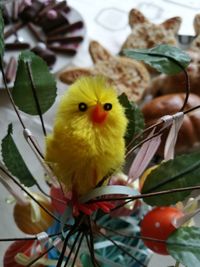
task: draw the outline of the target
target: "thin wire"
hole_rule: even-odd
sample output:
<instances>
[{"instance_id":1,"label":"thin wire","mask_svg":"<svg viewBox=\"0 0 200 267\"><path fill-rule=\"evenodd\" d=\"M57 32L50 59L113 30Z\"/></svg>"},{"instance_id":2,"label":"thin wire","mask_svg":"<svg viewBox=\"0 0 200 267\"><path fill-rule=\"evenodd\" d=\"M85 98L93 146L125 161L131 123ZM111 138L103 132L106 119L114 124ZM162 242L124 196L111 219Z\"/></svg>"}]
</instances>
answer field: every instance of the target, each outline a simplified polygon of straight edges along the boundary
<instances>
[{"instance_id":1,"label":"thin wire","mask_svg":"<svg viewBox=\"0 0 200 267\"><path fill-rule=\"evenodd\" d=\"M2 74L2 76L4 84L6 91L11 103L14 110L17 116L19 121L21 124L23 129L24 129L25 131L26 127L24 123L16 106L12 96L8 87L7 84L4 71L3 66L3 62L1 56L0 58L0 66ZM36 144L31 136L29 136L29 138L32 144L38 153L41 157L42 158L44 159L44 157L42 153L38 148Z\"/></svg>"},{"instance_id":2,"label":"thin wire","mask_svg":"<svg viewBox=\"0 0 200 267\"><path fill-rule=\"evenodd\" d=\"M178 174L173 176L169 178L164 179L162 180L153 187L149 189L148 190L146 193L153 191L164 185L179 179L182 178L183 175L187 175L187 174L192 172L193 171L198 169L199 167L200 169L200 161L196 163L191 166L190 166L185 170L182 172L178 173Z\"/></svg>"},{"instance_id":3,"label":"thin wire","mask_svg":"<svg viewBox=\"0 0 200 267\"><path fill-rule=\"evenodd\" d=\"M31 83L31 87L36 106L40 119L44 136L46 136L46 131L43 118L41 109L39 101L37 94L37 92L33 81L32 70L31 72L30 62L26 62L26 65L28 73Z\"/></svg>"},{"instance_id":4,"label":"thin wire","mask_svg":"<svg viewBox=\"0 0 200 267\"><path fill-rule=\"evenodd\" d=\"M166 243L166 240L163 240L149 237L143 236L136 236L131 233L131 235L127 235L114 230L106 226L101 226L99 227L103 228L108 231L112 232L117 235L127 238L132 239L140 239L150 241L162 243Z\"/></svg>"},{"instance_id":5,"label":"thin wire","mask_svg":"<svg viewBox=\"0 0 200 267\"><path fill-rule=\"evenodd\" d=\"M122 207L128 203L135 200L139 199L146 198L163 195L173 193L179 192L190 191L198 189L200 189L200 185L197 186L193 186L180 188L166 190L155 192L150 193L140 194L133 196L122 197L116 198L109 198L103 197L102 199L100 198L88 201L87 203L92 203L108 201L120 201L124 200L125 202L126 200L128 201L121 204L110 210L113 211L121 207Z\"/></svg>"},{"instance_id":6,"label":"thin wire","mask_svg":"<svg viewBox=\"0 0 200 267\"><path fill-rule=\"evenodd\" d=\"M83 222L83 221L85 217L85 215L83 215L79 218L78 218L76 222L72 227L66 236L64 242L62 250L56 266L56 267L60 267L62 264L64 257L65 252L67 247L68 242L70 238L77 230Z\"/></svg>"},{"instance_id":7,"label":"thin wire","mask_svg":"<svg viewBox=\"0 0 200 267\"><path fill-rule=\"evenodd\" d=\"M69 232L65 238L61 253L60 254L56 267L61 267L61 266L63 262L64 257L68 242L70 238L74 233L76 228L76 225L74 225L74 226Z\"/></svg>"},{"instance_id":8,"label":"thin wire","mask_svg":"<svg viewBox=\"0 0 200 267\"><path fill-rule=\"evenodd\" d=\"M142 132L133 137L133 139L131 140L127 146L127 150L134 142L136 142L137 139L141 138L144 134L157 126L158 126L163 123L164 123L163 121L159 121L155 123L156 124L151 125L143 130Z\"/></svg>"},{"instance_id":9,"label":"thin wire","mask_svg":"<svg viewBox=\"0 0 200 267\"><path fill-rule=\"evenodd\" d=\"M130 235L126 235L112 229L108 227L102 226L101 227L101 228L105 228L104 229L114 233L115 234L126 238L133 239L141 239L147 241L151 241L157 243L163 243L171 245L170 244L177 246L182 246L180 247L187 246L187 244L178 242L174 242L173 240L173 243L172 243L167 240L158 239L150 237L144 236L135 236L131 234L131 237Z\"/></svg>"},{"instance_id":10,"label":"thin wire","mask_svg":"<svg viewBox=\"0 0 200 267\"><path fill-rule=\"evenodd\" d=\"M15 104L9 89L8 88L6 80L4 71L3 66L3 60L1 56L0 60L2 76L5 88L9 98L16 114L21 124L24 129L26 128L24 123Z\"/></svg>"},{"instance_id":11,"label":"thin wire","mask_svg":"<svg viewBox=\"0 0 200 267\"><path fill-rule=\"evenodd\" d=\"M81 232L78 232L73 243L71 249L70 247L70 251L65 262L64 267L67 267L68 264L72 255L73 251L74 250L76 245L78 242L79 238L81 234Z\"/></svg>"},{"instance_id":12,"label":"thin wire","mask_svg":"<svg viewBox=\"0 0 200 267\"><path fill-rule=\"evenodd\" d=\"M54 200L60 203L61 204L66 206L67 203L64 201L60 199L53 197L44 191L35 179L35 185L40 191L40 192L52 200Z\"/></svg>"},{"instance_id":13,"label":"thin wire","mask_svg":"<svg viewBox=\"0 0 200 267\"><path fill-rule=\"evenodd\" d=\"M36 236L32 237L24 237L10 238L0 238L0 242L4 242L17 241L33 240L37 240L39 238ZM55 234L48 235L49 238L63 234L60 232L59 233L55 233Z\"/></svg>"},{"instance_id":14,"label":"thin wire","mask_svg":"<svg viewBox=\"0 0 200 267\"><path fill-rule=\"evenodd\" d=\"M120 250L125 254L127 255L135 261L140 265L144 267L148 267L145 265L139 260L131 254L121 246L116 243L118 242L116 242L111 238L106 235L105 236L102 232L98 231L98 234L101 235L112 243Z\"/></svg>"},{"instance_id":15,"label":"thin wire","mask_svg":"<svg viewBox=\"0 0 200 267\"><path fill-rule=\"evenodd\" d=\"M30 267L40 259L48 253L55 247L53 246L52 246L46 250L42 253L36 258L30 262L27 266L28 267Z\"/></svg>"},{"instance_id":16,"label":"thin wire","mask_svg":"<svg viewBox=\"0 0 200 267\"><path fill-rule=\"evenodd\" d=\"M136 149L146 142L152 139L162 133L167 129L165 127L164 129L159 131L150 137L143 140L139 143L133 147L129 150L128 150L126 154L126 158ZM159 121L145 129L140 135L140 137L145 133L151 129L155 127L159 126L165 122L163 121ZM191 108L185 111L183 111L184 115L194 111L195 110L200 108L200 105L198 105L196 106ZM174 115L173 113L172 116Z\"/></svg>"},{"instance_id":17,"label":"thin wire","mask_svg":"<svg viewBox=\"0 0 200 267\"><path fill-rule=\"evenodd\" d=\"M44 206L31 195L30 192L27 191L13 176L3 168L0 165L0 168L14 183L19 187L33 200L44 210L47 214L53 218L58 222L61 223L60 219L59 219Z\"/></svg>"},{"instance_id":18,"label":"thin wire","mask_svg":"<svg viewBox=\"0 0 200 267\"><path fill-rule=\"evenodd\" d=\"M84 233L82 233L78 246L76 251L74 257L71 267L74 267L76 263L76 259L77 259L80 248L84 237Z\"/></svg>"},{"instance_id":19,"label":"thin wire","mask_svg":"<svg viewBox=\"0 0 200 267\"><path fill-rule=\"evenodd\" d=\"M96 266L99 267L100 267L100 266L96 260L94 256L92 256L93 252L91 247L89 239L87 234L85 234L87 244L90 254L93 266L96 267Z\"/></svg>"},{"instance_id":20,"label":"thin wire","mask_svg":"<svg viewBox=\"0 0 200 267\"><path fill-rule=\"evenodd\" d=\"M91 218L89 216L88 219L89 230L90 244L90 251L93 264L94 262L95 264L95 265L99 266L99 265L95 257L94 248L94 240L92 228L91 222Z\"/></svg>"}]
</instances>

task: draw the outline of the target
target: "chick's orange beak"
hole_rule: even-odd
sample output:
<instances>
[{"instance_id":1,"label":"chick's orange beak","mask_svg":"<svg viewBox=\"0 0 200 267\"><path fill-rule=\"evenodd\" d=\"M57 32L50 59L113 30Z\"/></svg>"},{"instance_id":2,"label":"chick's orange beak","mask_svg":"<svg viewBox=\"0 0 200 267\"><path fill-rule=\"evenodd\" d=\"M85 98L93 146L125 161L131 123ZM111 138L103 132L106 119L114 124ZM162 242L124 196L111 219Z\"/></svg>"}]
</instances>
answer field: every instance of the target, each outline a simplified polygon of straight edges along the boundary
<instances>
[{"instance_id":1,"label":"chick's orange beak","mask_svg":"<svg viewBox=\"0 0 200 267\"><path fill-rule=\"evenodd\" d=\"M92 110L91 115L92 122L101 124L102 123L106 120L108 114L103 108L100 104L98 104L94 106Z\"/></svg>"}]
</instances>

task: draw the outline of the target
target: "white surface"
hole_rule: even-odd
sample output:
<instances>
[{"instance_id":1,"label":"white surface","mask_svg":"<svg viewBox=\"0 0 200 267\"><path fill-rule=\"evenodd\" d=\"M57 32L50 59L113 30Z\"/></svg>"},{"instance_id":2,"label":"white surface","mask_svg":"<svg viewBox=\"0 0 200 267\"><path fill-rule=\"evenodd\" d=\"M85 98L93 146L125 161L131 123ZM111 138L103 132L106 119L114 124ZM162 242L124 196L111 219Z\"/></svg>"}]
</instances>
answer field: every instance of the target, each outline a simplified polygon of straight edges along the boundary
<instances>
[{"instance_id":1,"label":"white surface","mask_svg":"<svg viewBox=\"0 0 200 267\"><path fill-rule=\"evenodd\" d=\"M86 22L87 32L87 37L83 45L73 61L73 65L84 66L90 66L91 60L88 51L88 41L92 39L100 41L105 47L114 53L118 52L121 45L130 31L128 24L128 11L134 7L138 8L148 17L153 21L157 23L162 22L163 20L177 15L182 16L183 22L180 33L185 34L193 34L193 21L194 15L200 12L200 1L176 0L166 1L146 0L142 1L136 0L88 0L68 0L68 3L80 12ZM14 126L15 132L14 137L17 143L19 149L25 157L26 162L31 166L31 170L33 174L39 181L43 180L41 167L28 147L22 137L22 130L10 105L5 91L0 91L0 140L5 135L8 123L12 122ZM17 237L23 235L16 227L12 215L12 205L5 204L5 199L8 195L5 189L0 184L0 237ZM24 115L23 117L27 126L35 135L43 146L43 139L38 120L36 117L31 117ZM169 257L156 256L152 257L149 267L166 267L174 264L175 261ZM55 111L56 103L51 110L45 114L45 120L49 130L53 120L53 115ZM0 243L0 266L2 266L2 257L5 249L9 243ZM66 86L58 82L58 94L62 94Z\"/></svg>"}]
</instances>

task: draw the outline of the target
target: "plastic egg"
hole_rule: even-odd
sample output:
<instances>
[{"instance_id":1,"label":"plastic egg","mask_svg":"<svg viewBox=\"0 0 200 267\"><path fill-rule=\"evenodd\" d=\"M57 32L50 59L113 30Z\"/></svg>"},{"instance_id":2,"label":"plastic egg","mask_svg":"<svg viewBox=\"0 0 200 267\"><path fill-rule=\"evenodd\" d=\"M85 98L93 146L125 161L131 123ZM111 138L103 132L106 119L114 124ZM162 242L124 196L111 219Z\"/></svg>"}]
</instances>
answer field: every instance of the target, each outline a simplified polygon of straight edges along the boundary
<instances>
[{"instance_id":1,"label":"plastic egg","mask_svg":"<svg viewBox=\"0 0 200 267\"><path fill-rule=\"evenodd\" d=\"M171 234L176 230L175 226L173 224L173 220L174 220L183 216L183 212L175 207L167 206L165 207L157 207L147 213L141 222L140 227L141 225L141 235L146 246L156 253L163 255L167 255L169 254L167 250L166 241ZM164 242L152 241L148 240L148 238L152 238L156 240L160 240Z\"/></svg>"},{"instance_id":2,"label":"plastic egg","mask_svg":"<svg viewBox=\"0 0 200 267\"><path fill-rule=\"evenodd\" d=\"M3 262L3 266L6 267L20 267L24 265L22 265L17 263L15 259L17 253L23 253L28 256L30 256L32 246L34 242L33 240L25 240L21 241L16 241L11 244L6 251L4 255ZM42 267L43 265L39 264L41 265L37 265L37 267Z\"/></svg>"},{"instance_id":3,"label":"plastic egg","mask_svg":"<svg viewBox=\"0 0 200 267\"><path fill-rule=\"evenodd\" d=\"M14 209L13 213L16 224L21 231L27 234L36 234L46 230L51 226L53 222L53 218L49 215L38 205L30 199L30 203L26 206L22 206L16 203ZM51 204L48 200L47 198L40 194L32 193L35 199L39 202L47 209L52 213L53 211ZM36 215L37 213L37 217L33 216L35 211Z\"/></svg>"}]
</instances>

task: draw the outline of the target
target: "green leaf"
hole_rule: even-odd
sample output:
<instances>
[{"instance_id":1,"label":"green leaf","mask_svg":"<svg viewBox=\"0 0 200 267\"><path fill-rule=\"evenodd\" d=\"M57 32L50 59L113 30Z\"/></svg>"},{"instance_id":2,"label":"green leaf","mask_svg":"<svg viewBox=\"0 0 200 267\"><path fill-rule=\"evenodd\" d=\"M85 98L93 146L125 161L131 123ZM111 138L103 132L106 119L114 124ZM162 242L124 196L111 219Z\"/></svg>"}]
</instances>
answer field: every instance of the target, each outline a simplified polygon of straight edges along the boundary
<instances>
[{"instance_id":1,"label":"green leaf","mask_svg":"<svg viewBox=\"0 0 200 267\"><path fill-rule=\"evenodd\" d=\"M12 91L12 95L15 103L19 108L21 110L31 115L39 115L32 88L31 81L29 76L27 64L29 64L31 72L33 79L33 83L35 88L35 92L37 96L41 111L42 114L48 110L53 104L55 100L56 96L56 83L45 62L38 56L33 53L28 51L21 52L18 62L18 66L15 83L14 82L14 87Z\"/></svg>"},{"instance_id":2,"label":"green leaf","mask_svg":"<svg viewBox=\"0 0 200 267\"><path fill-rule=\"evenodd\" d=\"M0 8L0 55L3 60L4 48L4 22L2 14L2 10Z\"/></svg>"},{"instance_id":3,"label":"green leaf","mask_svg":"<svg viewBox=\"0 0 200 267\"><path fill-rule=\"evenodd\" d=\"M199 267L200 265L200 228L196 227L182 227L171 234L167 241L167 249L170 255L185 266L190 267Z\"/></svg>"},{"instance_id":4,"label":"green leaf","mask_svg":"<svg viewBox=\"0 0 200 267\"><path fill-rule=\"evenodd\" d=\"M144 119L143 115L141 111L135 103L129 101L125 93L122 93L118 98L121 104L125 109L125 113L128 120L129 121L125 138L126 142L127 146L128 145L135 135L141 132L144 128Z\"/></svg>"},{"instance_id":5,"label":"green leaf","mask_svg":"<svg viewBox=\"0 0 200 267\"><path fill-rule=\"evenodd\" d=\"M83 267L93 267L93 265L91 259L91 258L88 254L84 253L83 253L80 258L81 260L81 264L82 262Z\"/></svg>"},{"instance_id":6,"label":"green leaf","mask_svg":"<svg viewBox=\"0 0 200 267\"><path fill-rule=\"evenodd\" d=\"M18 150L16 145L12 137L12 124L9 124L7 134L3 139L2 142L2 156L4 163L8 169L14 176L18 178L21 183L28 187L33 186L36 182L26 165L21 155Z\"/></svg>"},{"instance_id":7,"label":"green leaf","mask_svg":"<svg viewBox=\"0 0 200 267\"><path fill-rule=\"evenodd\" d=\"M179 48L168 45L159 45L150 49L144 49L124 50L123 52L127 57L133 58L137 60L141 60L148 64L159 72L167 74L175 74L180 72L188 66L191 60L191 59L188 54L183 51Z\"/></svg>"},{"instance_id":8,"label":"green leaf","mask_svg":"<svg viewBox=\"0 0 200 267\"><path fill-rule=\"evenodd\" d=\"M173 189L194 186L200 184L200 152L195 152L193 153L176 157L174 160L170 160L161 164L158 168L154 169L147 177L145 181L144 185L142 189L142 193L147 193ZM144 201L150 205L154 206L154 205L158 206L175 204L179 201L182 201L192 192L188 190L189 191L170 193L163 195L153 196L155 197L144 198Z\"/></svg>"}]
</instances>

